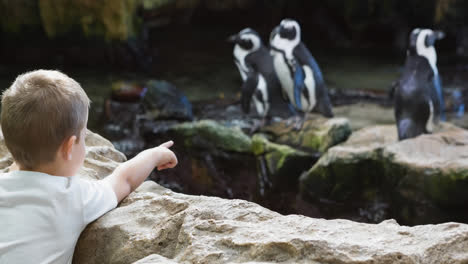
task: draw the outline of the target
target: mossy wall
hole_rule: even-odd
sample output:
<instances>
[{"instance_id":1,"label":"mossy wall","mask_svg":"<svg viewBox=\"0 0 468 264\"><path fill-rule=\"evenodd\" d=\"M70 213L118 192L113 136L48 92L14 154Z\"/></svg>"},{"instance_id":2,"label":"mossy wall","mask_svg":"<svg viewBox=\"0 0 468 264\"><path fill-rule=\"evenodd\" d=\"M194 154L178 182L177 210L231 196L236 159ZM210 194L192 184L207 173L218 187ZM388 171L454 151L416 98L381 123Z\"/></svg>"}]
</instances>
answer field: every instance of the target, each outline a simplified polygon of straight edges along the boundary
<instances>
[{"instance_id":1,"label":"mossy wall","mask_svg":"<svg viewBox=\"0 0 468 264\"><path fill-rule=\"evenodd\" d=\"M0 0L0 25L3 32L16 34L28 29L43 31L50 38L54 38L72 32L80 32L86 37L94 37L103 38L107 40L125 40L137 34L139 25L138 19L136 16L136 10L141 0L40 0L36 1L30 0Z\"/></svg>"},{"instance_id":2,"label":"mossy wall","mask_svg":"<svg viewBox=\"0 0 468 264\"><path fill-rule=\"evenodd\" d=\"M81 32L86 37L101 37L107 40L124 40L139 33L142 20L141 13L137 12L139 8L157 16L160 10L164 10L164 14L177 12L182 9L187 9L199 11L206 10L213 12L225 12L231 10L254 8L259 12L263 12L259 19L267 19L274 12L278 17L291 16L297 17L301 22L314 19L317 10L327 13L335 22L342 23L345 31L352 35L366 34L372 27L391 26L395 27L408 26L440 26L452 29L466 20L465 14L468 9L468 4L460 0L432 0L428 1L418 0L354 0L344 1L340 0L320 1L298 0L277 0L273 1L259 0L227 0L223 1L215 0L0 0L0 30L9 33L20 33L23 29L30 28L43 32L49 37L53 38L71 32Z\"/></svg>"},{"instance_id":3,"label":"mossy wall","mask_svg":"<svg viewBox=\"0 0 468 264\"><path fill-rule=\"evenodd\" d=\"M115 39L120 40L125 40L136 34L136 23L135 16L136 8L139 3L139 0L82 0L78 1L48 0L39 0L39 9L43 27L49 37L54 37L71 31L75 28L79 29L86 36L101 36L109 40Z\"/></svg>"}]
</instances>

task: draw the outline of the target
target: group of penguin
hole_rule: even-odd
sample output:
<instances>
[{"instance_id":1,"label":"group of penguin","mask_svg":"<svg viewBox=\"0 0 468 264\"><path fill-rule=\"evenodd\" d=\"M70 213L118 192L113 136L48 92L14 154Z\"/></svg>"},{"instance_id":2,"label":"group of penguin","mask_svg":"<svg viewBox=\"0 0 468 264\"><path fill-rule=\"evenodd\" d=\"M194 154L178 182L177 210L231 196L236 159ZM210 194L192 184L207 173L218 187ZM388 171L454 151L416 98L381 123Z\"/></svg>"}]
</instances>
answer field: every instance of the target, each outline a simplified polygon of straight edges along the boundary
<instances>
[{"instance_id":1,"label":"group of penguin","mask_svg":"<svg viewBox=\"0 0 468 264\"><path fill-rule=\"evenodd\" d=\"M259 34L251 28L247 28L230 37L229 41L234 43L234 61L240 73L243 82L241 90L241 104L244 112L248 114L252 100L259 115L262 119L262 124L270 120L276 109L289 109L296 117L295 129L301 129L308 113L315 111L328 118L333 117L332 107L329 96L320 67L310 52L301 40L301 27L297 21L290 19L285 19L270 32L269 47L264 45ZM408 50L402 76L392 87L391 93L394 99L394 111L400 140L415 137L424 133L431 133L436 123L444 118L444 103L442 89L436 63L437 57L434 45L436 41L444 37L443 32L416 28L410 34Z\"/></svg>"}]
</instances>

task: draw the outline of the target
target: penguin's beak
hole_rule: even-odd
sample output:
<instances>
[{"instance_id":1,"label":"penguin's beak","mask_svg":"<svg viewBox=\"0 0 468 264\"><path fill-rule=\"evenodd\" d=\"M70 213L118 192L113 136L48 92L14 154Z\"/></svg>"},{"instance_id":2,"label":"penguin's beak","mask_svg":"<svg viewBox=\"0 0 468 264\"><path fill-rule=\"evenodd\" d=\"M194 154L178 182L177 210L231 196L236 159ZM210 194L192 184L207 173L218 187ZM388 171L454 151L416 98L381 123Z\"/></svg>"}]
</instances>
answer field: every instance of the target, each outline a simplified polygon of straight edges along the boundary
<instances>
[{"instance_id":1,"label":"penguin's beak","mask_svg":"<svg viewBox=\"0 0 468 264\"><path fill-rule=\"evenodd\" d=\"M280 26L276 26L272 31L270 34L270 42L272 41L277 34L279 34L280 28Z\"/></svg>"},{"instance_id":2,"label":"penguin's beak","mask_svg":"<svg viewBox=\"0 0 468 264\"><path fill-rule=\"evenodd\" d=\"M228 42L232 43L236 43L237 41L237 35L233 35L229 37L225 40Z\"/></svg>"},{"instance_id":3,"label":"penguin's beak","mask_svg":"<svg viewBox=\"0 0 468 264\"><path fill-rule=\"evenodd\" d=\"M433 46L437 40L440 40L444 38L445 37L445 33L442 31L434 31L434 32L426 37L425 43L427 47Z\"/></svg>"},{"instance_id":4,"label":"penguin's beak","mask_svg":"<svg viewBox=\"0 0 468 264\"><path fill-rule=\"evenodd\" d=\"M445 33L442 31L436 30L438 31L434 31L435 38L438 40L440 40L444 38L445 37Z\"/></svg>"}]
</instances>

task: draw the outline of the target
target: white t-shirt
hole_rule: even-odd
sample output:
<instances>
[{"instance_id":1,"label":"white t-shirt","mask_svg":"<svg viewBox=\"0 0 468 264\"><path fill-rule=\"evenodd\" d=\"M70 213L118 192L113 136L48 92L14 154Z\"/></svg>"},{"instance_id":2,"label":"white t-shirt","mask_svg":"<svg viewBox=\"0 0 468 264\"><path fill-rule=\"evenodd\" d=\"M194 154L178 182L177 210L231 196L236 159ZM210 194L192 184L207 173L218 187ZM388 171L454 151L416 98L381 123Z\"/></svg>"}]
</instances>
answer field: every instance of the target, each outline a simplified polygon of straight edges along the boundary
<instances>
[{"instance_id":1,"label":"white t-shirt","mask_svg":"<svg viewBox=\"0 0 468 264\"><path fill-rule=\"evenodd\" d=\"M70 177L59 177L37 172L18 171L0 174L0 264L52 263L57 264L71 263L76 243L83 229L91 222L117 206L117 198L110 184L106 181L87 181L76 176Z\"/></svg>"}]
</instances>

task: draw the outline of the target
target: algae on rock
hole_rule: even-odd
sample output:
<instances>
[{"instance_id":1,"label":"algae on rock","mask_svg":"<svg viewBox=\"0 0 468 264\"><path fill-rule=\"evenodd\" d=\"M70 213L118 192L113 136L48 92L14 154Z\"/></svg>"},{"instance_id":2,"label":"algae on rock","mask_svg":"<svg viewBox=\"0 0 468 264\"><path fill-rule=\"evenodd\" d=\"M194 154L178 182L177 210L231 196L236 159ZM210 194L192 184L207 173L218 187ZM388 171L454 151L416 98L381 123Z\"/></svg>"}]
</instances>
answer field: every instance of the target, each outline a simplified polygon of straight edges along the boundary
<instances>
[{"instance_id":1,"label":"algae on rock","mask_svg":"<svg viewBox=\"0 0 468 264\"><path fill-rule=\"evenodd\" d=\"M252 142L250 138L239 129L226 127L212 120L203 120L198 122L187 122L176 125L170 129L175 133L183 137L185 146L189 147L198 147L212 149L221 149L227 151L246 153L251 153L251 146Z\"/></svg>"},{"instance_id":2,"label":"algae on rock","mask_svg":"<svg viewBox=\"0 0 468 264\"><path fill-rule=\"evenodd\" d=\"M348 120L344 118L336 118L328 119L315 115L311 115L311 119L306 120L301 130L294 130L293 126L289 125L284 122L277 122L262 129L261 132L269 134L272 138L271 140L277 143L290 145L291 146L311 151L325 152L329 148L346 140L352 132Z\"/></svg>"}]
</instances>

